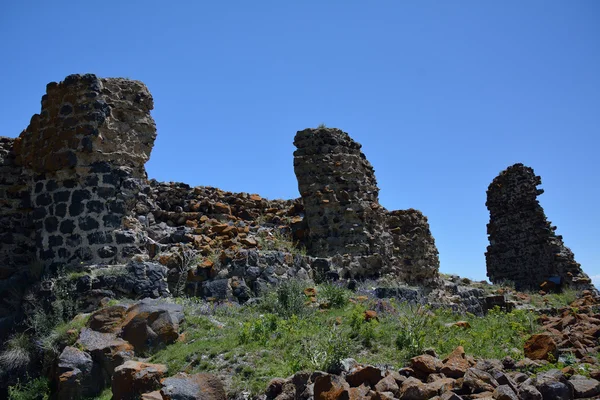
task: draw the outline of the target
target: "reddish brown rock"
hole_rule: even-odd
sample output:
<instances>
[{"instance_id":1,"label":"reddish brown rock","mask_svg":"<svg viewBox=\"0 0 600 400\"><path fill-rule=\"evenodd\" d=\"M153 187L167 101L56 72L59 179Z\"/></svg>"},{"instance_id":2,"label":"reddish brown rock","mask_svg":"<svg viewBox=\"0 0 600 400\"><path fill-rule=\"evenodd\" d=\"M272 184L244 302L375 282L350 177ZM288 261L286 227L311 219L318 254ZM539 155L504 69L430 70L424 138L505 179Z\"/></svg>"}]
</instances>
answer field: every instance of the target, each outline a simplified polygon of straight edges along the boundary
<instances>
[{"instance_id":1,"label":"reddish brown rock","mask_svg":"<svg viewBox=\"0 0 600 400\"><path fill-rule=\"evenodd\" d=\"M166 303L145 299L131 307L127 311L126 317L123 323L123 328L122 337L126 340L131 343L137 352L145 352L159 348L176 341L179 335L179 324L183 318L183 314L182 307L176 304Z\"/></svg>"},{"instance_id":2,"label":"reddish brown rock","mask_svg":"<svg viewBox=\"0 0 600 400\"><path fill-rule=\"evenodd\" d=\"M315 378L314 387L314 400L334 400L341 399L343 394L347 395L347 389L349 389L349 384L337 375L325 374Z\"/></svg>"},{"instance_id":3,"label":"reddish brown rock","mask_svg":"<svg viewBox=\"0 0 600 400\"><path fill-rule=\"evenodd\" d=\"M360 368L360 367L346 375L345 379L351 387L357 387L363 384L370 387L374 387L378 382L382 380L383 376L382 371L379 369L371 366L367 366Z\"/></svg>"},{"instance_id":4,"label":"reddish brown rock","mask_svg":"<svg viewBox=\"0 0 600 400\"><path fill-rule=\"evenodd\" d=\"M94 312L90 317L88 325L94 331L106 333L116 333L120 328L128 306L122 305L116 305L114 306L109 306Z\"/></svg>"},{"instance_id":5,"label":"reddish brown rock","mask_svg":"<svg viewBox=\"0 0 600 400\"><path fill-rule=\"evenodd\" d=\"M439 371L443 366L442 362L438 359L427 354L415 357L410 360L410 367L414 370L419 373L419 372L426 375L434 373Z\"/></svg>"},{"instance_id":6,"label":"reddish brown rock","mask_svg":"<svg viewBox=\"0 0 600 400\"><path fill-rule=\"evenodd\" d=\"M437 391L430 387L425 384L416 378L410 377L403 384L400 390L400 399L407 400L428 400L437 395Z\"/></svg>"},{"instance_id":7,"label":"reddish brown rock","mask_svg":"<svg viewBox=\"0 0 600 400\"><path fill-rule=\"evenodd\" d=\"M375 390L378 392L390 392L394 394L398 394L400 388L396 379L394 375L390 374L385 377L378 382L375 386Z\"/></svg>"},{"instance_id":8,"label":"reddish brown rock","mask_svg":"<svg viewBox=\"0 0 600 400\"><path fill-rule=\"evenodd\" d=\"M112 386L113 400L129 400L136 399L144 393L150 392L161 387L160 381L167 372L167 366L160 364L152 364L129 360L117 367L114 372L112 379Z\"/></svg>"},{"instance_id":9,"label":"reddish brown rock","mask_svg":"<svg viewBox=\"0 0 600 400\"><path fill-rule=\"evenodd\" d=\"M375 319L377 319L377 312L373 310L368 310L364 312L364 320L368 322L369 321Z\"/></svg>"},{"instance_id":10,"label":"reddish brown rock","mask_svg":"<svg viewBox=\"0 0 600 400\"><path fill-rule=\"evenodd\" d=\"M453 378L462 378L469 367L469 362L466 360L464 348L462 346L458 346L444 361L441 371L446 376Z\"/></svg>"},{"instance_id":11,"label":"reddish brown rock","mask_svg":"<svg viewBox=\"0 0 600 400\"><path fill-rule=\"evenodd\" d=\"M524 346L524 352L526 357L532 360L539 360L556 361L558 358L558 351L556 343L550 335L546 334L535 334L528 339Z\"/></svg>"}]
</instances>

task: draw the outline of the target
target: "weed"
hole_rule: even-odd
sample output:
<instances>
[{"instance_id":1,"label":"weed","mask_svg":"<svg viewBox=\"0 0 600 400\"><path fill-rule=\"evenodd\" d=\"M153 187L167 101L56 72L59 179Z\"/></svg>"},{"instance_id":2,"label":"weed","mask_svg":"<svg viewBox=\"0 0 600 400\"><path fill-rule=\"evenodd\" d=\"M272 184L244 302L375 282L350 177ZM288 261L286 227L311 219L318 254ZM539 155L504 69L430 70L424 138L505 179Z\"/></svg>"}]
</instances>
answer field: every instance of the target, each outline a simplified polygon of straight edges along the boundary
<instances>
[{"instance_id":1,"label":"weed","mask_svg":"<svg viewBox=\"0 0 600 400\"><path fill-rule=\"evenodd\" d=\"M399 316L399 320L401 328L396 338L395 343L397 348L406 352L408 359L422 353L426 346L426 338L430 333L429 329L432 323L431 319L426 308L421 306L414 308L409 306L407 310Z\"/></svg>"},{"instance_id":2,"label":"weed","mask_svg":"<svg viewBox=\"0 0 600 400\"><path fill-rule=\"evenodd\" d=\"M199 256L196 251L188 249L182 249L178 255L180 260L180 262L177 268L178 270L178 278L177 283L172 294L176 297L182 296L184 293L188 275L188 271L198 264L199 260Z\"/></svg>"},{"instance_id":3,"label":"weed","mask_svg":"<svg viewBox=\"0 0 600 400\"><path fill-rule=\"evenodd\" d=\"M8 388L8 396L9 400L49 400L49 383L48 379L44 377L40 377L23 384L20 381L16 384Z\"/></svg>"},{"instance_id":4,"label":"weed","mask_svg":"<svg viewBox=\"0 0 600 400\"><path fill-rule=\"evenodd\" d=\"M327 282L319 286L319 298L324 301L328 303L330 307L337 308L341 308L348 304L348 301L350 293L347 289L342 286L332 283Z\"/></svg>"},{"instance_id":5,"label":"weed","mask_svg":"<svg viewBox=\"0 0 600 400\"><path fill-rule=\"evenodd\" d=\"M0 354L0 364L7 370L19 369L27 366L32 361L32 354L34 350L30 336L24 333L17 333L5 342L5 349Z\"/></svg>"}]
</instances>

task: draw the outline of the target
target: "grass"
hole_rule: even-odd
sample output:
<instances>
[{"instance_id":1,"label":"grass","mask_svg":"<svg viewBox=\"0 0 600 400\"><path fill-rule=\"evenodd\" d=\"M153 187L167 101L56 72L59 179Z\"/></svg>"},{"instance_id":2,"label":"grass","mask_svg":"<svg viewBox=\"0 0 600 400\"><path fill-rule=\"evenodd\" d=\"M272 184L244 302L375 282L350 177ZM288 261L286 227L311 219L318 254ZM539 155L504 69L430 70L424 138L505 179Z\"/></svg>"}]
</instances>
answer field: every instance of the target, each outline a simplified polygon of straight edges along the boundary
<instances>
[{"instance_id":1,"label":"grass","mask_svg":"<svg viewBox=\"0 0 600 400\"><path fill-rule=\"evenodd\" d=\"M49 385L50 383L48 379L43 377L31 380L24 384L20 382L8 388L8 400L48 400L50 396L50 389Z\"/></svg>"},{"instance_id":2,"label":"grass","mask_svg":"<svg viewBox=\"0 0 600 400\"><path fill-rule=\"evenodd\" d=\"M260 249L265 250L275 250L287 252L293 255L301 255L306 256L307 254L306 248L297 246L293 240L291 234L283 232L279 229L274 229L270 231L261 231L257 237L257 241Z\"/></svg>"},{"instance_id":3,"label":"grass","mask_svg":"<svg viewBox=\"0 0 600 400\"><path fill-rule=\"evenodd\" d=\"M0 354L0 363L6 370L19 369L27 366L31 362L33 349L32 338L28 335L24 333L17 333L6 341L4 345L5 349Z\"/></svg>"},{"instance_id":4,"label":"grass","mask_svg":"<svg viewBox=\"0 0 600 400\"><path fill-rule=\"evenodd\" d=\"M185 339L170 346L153 356L152 362L167 364L169 371L184 371L190 373L206 371L228 376L231 380L231 390L238 393L244 390L253 394L264 393L267 382L274 377L286 377L301 370L338 370L342 359L352 357L362 363L400 367L426 348L433 348L441 356L447 355L461 344L467 353L477 357L500 358L509 355L517 360L521 358L524 341L539 329L535 322L536 316L533 312L518 310L507 313L497 309L491 311L484 318L471 315L457 315L445 310L432 310L387 300L352 298L353 294L345 289L328 284L317 286L315 300L303 293L307 283L292 280L276 289L264 294L260 302L251 305L241 306L228 303L212 304L199 301L185 301L186 320L183 326ZM453 326L459 320L466 320L472 327L467 329ZM377 318L365 319L366 310L377 311Z\"/></svg>"}]
</instances>

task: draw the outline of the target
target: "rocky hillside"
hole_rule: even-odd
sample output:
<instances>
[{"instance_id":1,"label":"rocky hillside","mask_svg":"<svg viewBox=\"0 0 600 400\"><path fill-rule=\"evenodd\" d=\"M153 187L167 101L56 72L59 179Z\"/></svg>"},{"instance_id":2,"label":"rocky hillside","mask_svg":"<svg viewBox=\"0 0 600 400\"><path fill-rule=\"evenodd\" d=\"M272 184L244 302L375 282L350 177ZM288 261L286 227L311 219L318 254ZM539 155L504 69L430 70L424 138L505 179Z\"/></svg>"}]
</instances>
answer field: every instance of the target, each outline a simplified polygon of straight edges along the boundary
<instances>
[{"instance_id":1,"label":"rocky hillside","mask_svg":"<svg viewBox=\"0 0 600 400\"><path fill-rule=\"evenodd\" d=\"M289 200L268 200L256 194L226 192L216 188L148 180L144 167L156 139L152 96L142 82L120 79L102 79L90 74L70 76L60 83L49 83L41 108L18 138L0 138L0 390L0 396L15 399L223 399L227 398L310 399L514 399L595 398L600 395L598 380L600 317L598 293L546 218L537 201L541 179L520 163L499 174L488 190L490 246L486 255L489 278L500 286L440 274L438 252L425 215L414 209L389 211L380 205L374 169L361 151L361 145L340 129L321 127L299 131L295 136L293 162L301 197Z\"/></svg>"}]
</instances>

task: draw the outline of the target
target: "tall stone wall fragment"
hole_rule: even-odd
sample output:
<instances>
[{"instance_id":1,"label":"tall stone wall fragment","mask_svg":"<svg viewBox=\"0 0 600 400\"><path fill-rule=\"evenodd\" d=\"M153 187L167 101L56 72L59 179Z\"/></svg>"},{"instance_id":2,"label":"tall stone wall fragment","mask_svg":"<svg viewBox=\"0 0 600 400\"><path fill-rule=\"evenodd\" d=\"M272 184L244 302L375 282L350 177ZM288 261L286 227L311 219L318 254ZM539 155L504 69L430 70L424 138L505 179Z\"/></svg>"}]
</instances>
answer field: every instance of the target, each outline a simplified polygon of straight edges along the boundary
<instances>
[{"instance_id":1,"label":"tall stone wall fragment","mask_svg":"<svg viewBox=\"0 0 600 400\"><path fill-rule=\"evenodd\" d=\"M141 82L122 79L101 79L92 74L68 76L63 82L47 84L47 93L42 98L42 112L33 116L27 129L14 141L6 140L10 157L5 159L3 168L12 168L11 172L2 173L3 179L15 188L13 181L18 180L23 214L32 221L35 240L35 258L46 264L62 265L83 262L112 262L137 253L144 241L143 234L136 226L136 220L130 217L135 198L144 187L146 178L144 163L148 160L156 135L155 123L149 113L153 106L152 96ZM1 215L4 220L11 213L3 211Z\"/></svg>"},{"instance_id":2,"label":"tall stone wall fragment","mask_svg":"<svg viewBox=\"0 0 600 400\"><path fill-rule=\"evenodd\" d=\"M298 181L299 190L303 199L310 238L309 244L311 254L318 257L326 257L338 254L347 254L357 256L379 253L384 253L388 250L383 245L382 236L390 236L384 231L385 221L378 200L378 190L373 168L361 151L361 145L350 138L348 134L338 129L325 128L303 130L297 133L294 142L297 149L294 153L294 168Z\"/></svg>"},{"instance_id":3,"label":"tall stone wall fragment","mask_svg":"<svg viewBox=\"0 0 600 400\"><path fill-rule=\"evenodd\" d=\"M497 176L488 187L486 205L490 213L490 221L487 228L490 244L487 248L486 256L487 274L492 282L513 281L518 289L538 290L540 284L552 277L560 277L565 284L578 288L586 289L592 287L590 279L581 269L580 265L575 261L573 252L563 244L562 236L555 234L556 227L551 225L537 199L544 191L537 188L541 183L541 178L535 175L533 169L518 163L508 168Z\"/></svg>"},{"instance_id":4,"label":"tall stone wall fragment","mask_svg":"<svg viewBox=\"0 0 600 400\"><path fill-rule=\"evenodd\" d=\"M294 168L303 202L307 229L306 242L310 255L323 258L333 257L336 262L343 265L343 273L355 277L374 277L387 275L411 284L434 285L438 277L439 262L437 250L426 218L418 210L388 211L378 203L378 189L373 168L361 151L361 145L350 138L348 134L338 129L330 128L305 129L297 133L294 142L297 149L294 154Z\"/></svg>"}]
</instances>

